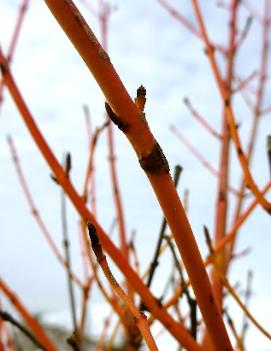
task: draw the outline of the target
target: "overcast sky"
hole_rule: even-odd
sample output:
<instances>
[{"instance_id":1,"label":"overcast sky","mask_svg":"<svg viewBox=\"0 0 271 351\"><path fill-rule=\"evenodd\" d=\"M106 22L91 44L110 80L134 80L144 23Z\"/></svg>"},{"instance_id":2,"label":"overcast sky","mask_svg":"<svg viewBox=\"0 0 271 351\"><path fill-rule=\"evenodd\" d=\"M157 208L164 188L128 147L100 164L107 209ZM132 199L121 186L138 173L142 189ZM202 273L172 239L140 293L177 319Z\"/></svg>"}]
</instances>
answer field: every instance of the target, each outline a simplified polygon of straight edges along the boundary
<instances>
[{"instance_id":1,"label":"overcast sky","mask_svg":"<svg viewBox=\"0 0 271 351\"><path fill-rule=\"evenodd\" d=\"M217 181L174 136L168 128L173 123L203 154L214 167L218 170L219 143L190 116L183 103L183 98L187 96L218 132L221 127L221 103L206 57L203 52L203 44L176 21L154 0L121 1L115 0L116 9L110 18L109 49L111 60L132 97L141 83L147 88L146 116L150 126L168 158L172 169L178 162L184 169L180 183L179 190L181 197L187 187L190 191L188 216L203 255L206 255L202 226L206 225L213 232ZM60 190L50 179L50 171L33 142L6 90L0 117L0 214L1 220L0 241L1 245L0 274L31 311L62 311L68 308L66 277L41 234L31 214L18 181L6 141L6 135L10 134L14 139L25 175L40 212L55 240L61 249ZM38 124L60 161L64 151L71 151L73 163L72 179L78 191L82 192L87 156L88 142L82 105L87 104L90 108L93 126L100 126L104 120L104 99L97 85L86 67L50 13L43 1L31 0L12 64L12 70L19 87ZM143 270L153 252L161 221L161 213L154 196L130 146L120 131L115 129L117 164L122 197L125 210L125 222L129 235L136 229L136 242ZM271 326L270 247L270 217L258 208L243 227L238 242L238 252L248 247L252 249L248 255L236 261L229 277L233 284L239 281L244 286L248 269L254 269L254 293L250 309L265 327ZM102 135L98 143L96 170L97 184L98 219L104 229L108 230L115 216L108 169L106 136ZM250 35L237 59L238 70L243 77L258 69L261 33L259 23L254 20ZM212 39L223 44L227 43L227 11L217 8L214 0L202 0L201 3ZM253 164L253 174L259 186L263 187L269 178L269 173L265 149L266 135L271 133L269 114L262 119ZM16 19L20 0L0 0L0 41L2 49L6 52ZM75 271L82 276L82 267L78 242L78 217L73 208L69 207L69 228L72 244L72 262ZM241 97L237 96L234 105L245 147L250 125L250 113ZM270 343L251 326L249 330L248 342L249 350L271 350ZM172 1L192 23L196 24L189 1ZM81 3L76 1L98 38L100 34L98 22ZM239 183L240 168L232 151L231 184L237 187ZM164 259L160 277L169 272L169 264ZM243 26L248 15L247 9L241 8L241 22ZM265 106L270 106L270 83L266 95ZM233 305L232 310L237 318L243 314ZM262 1L257 1L258 12L262 12ZM92 300L100 302L98 294L94 292ZM231 210L235 207L232 195L230 201ZM117 232L113 238L117 243Z\"/></svg>"}]
</instances>

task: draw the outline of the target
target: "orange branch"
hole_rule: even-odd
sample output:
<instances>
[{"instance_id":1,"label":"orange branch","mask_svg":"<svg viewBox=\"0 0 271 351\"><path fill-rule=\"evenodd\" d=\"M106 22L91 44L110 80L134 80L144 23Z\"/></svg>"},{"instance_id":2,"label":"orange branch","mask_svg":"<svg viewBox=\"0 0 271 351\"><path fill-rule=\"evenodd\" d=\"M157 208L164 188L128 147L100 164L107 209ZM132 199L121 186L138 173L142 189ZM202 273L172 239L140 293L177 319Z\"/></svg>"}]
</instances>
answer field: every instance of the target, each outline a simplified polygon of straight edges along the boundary
<instances>
[{"instance_id":1,"label":"orange branch","mask_svg":"<svg viewBox=\"0 0 271 351\"><path fill-rule=\"evenodd\" d=\"M193 289L205 323L213 343L219 351L221 348L233 350L221 315L215 302L210 282L191 228L169 173L168 164L159 145L154 138L142 113L133 102L116 72L107 54L103 49L92 31L74 4L71 0L45 0L47 5L82 57L98 83L112 109L111 119L123 130L132 145L151 184L173 234L180 252L187 272L190 278ZM27 123L32 135L50 164L55 170L55 174L59 182L63 186L83 218L87 218L96 225L91 216L82 203L82 200L71 185L63 175L62 169L47 146L40 132L34 126L33 119L29 117ZM6 63L4 69L4 79L21 113L29 115L29 111L24 111L23 104L18 95ZM101 234L102 230L97 223L97 228L105 249L110 250L113 257L113 246L109 240L105 243L107 236ZM129 279L131 284L135 285L136 274L131 270L130 275L133 272L133 279ZM123 262L125 267L122 271L127 273L129 265L125 259ZM114 257L115 262L120 266L121 257ZM151 301L144 296L143 301L148 306ZM195 341L190 337L193 341L193 346L197 347ZM153 308L153 313L156 309L157 303ZM114 246L114 253L118 252ZM137 291L139 286L133 288ZM0 61L4 62L2 56Z\"/></svg>"},{"instance_id":2,"label":"orange branch","mask_svg":"<svg viewBox=\"0 0 271 351\"><path fill-rule=\"evenodd\" d=\"M115 150L114 137L114 133L112 123L109 118L108 132L107 135L109 156L108 156L111 179L112 184L113 196L116 212L118 223L120 247L125 257L129 262L129 250L127 240L127 236L125 224L125 219L121 196L118 178L117 172ZM107 52L108 48L108 31L109 17L111 13L110 9L107 3L101 1L99 2L100 8L100 14L99 19L101 31L101 45Z\"/></svg>"},{"instance_id":3,"label":"orange branch","mask_svg":"<svg viewBox=\"0 0 271 351\"><path fill-rule=\"evenodd\" d=\"M214 256L220 252L228 244L233 240L241 226L250 215L256 207L258 204L257 198L256 200L255 198L243 213L236 221L232 226L223 239L219 242L214 250L213 255L209 256L204 262L205 266L208 266L211 262L212 264L213 260ZM175 292L171 298L165 303L162 305L166 308L168 308L176 303L181 293L182 289L180 286ZM262 194L265 195L271 188L271 182L268 182L262 190ZM187 280L186 284L187 286L190 284Z\"/></svg>"},{"instance_id":4,"label":"orange branch","mask_svg":"<svg viewBox=\"0 0 271 351\"><path fill-rule=\"evenodd\" d=\"M135 324L139 329L150 351L158 351L158 349L149 327L146 316L141 312L137 308L134 304L131 298L126 294L117 281L113 275L108 264L106 257L103 252L103 249L98 236L95 226L88 221L88 228L93 250L97 259L98 263L102 269L106 278L112 287L114 291L123 301L131 312L135 319Z\"/></svg>"},{"instance_id":5,"label":"orange branch","mask_svg":"<svg viewBox=\"0 0 271 351\"><path fill-rule=\"evenodd\" d=\"M33 333L39 341L45 348L46 350L51 351L57 351L57 349L52 342L48 337L43 329L38 323L30 314L20 301L9 288L6 284L2 278L0 278L0 288L20 314Z\"/></svg>"},{"instance_id":6,"label":"orange branch","mask_svg":"<svg viewBox=\"0 0 271 351\"><path fill-rule=\"evenodd\" d=\"M214 245L216 246L226 233L226 228L228 208L228 194L227 192L229 180L229 155L230 137L226 114L223 110L222 125L222 141L220 151L220 158L219 173L217 194L216 207L215 224ZM230 18L229 22L230 24L227 55L226 72L226 83L228 98L229 102L231 99L231 94L234 75L234 67L236 50L235 49L237 26L237 16L240 2L237 0L232 0L230 6ZM215 293L218 303L222 310L223 298L223 287L214 269L212 272L212 280ZM225 270L225 253L224 250L217 256L217 264L223 273Z\"/></svg>"},{"instance_id":7,"label":"orange branch","mask_svg":"<svg viewBox=\"0 0 271 351\"><path fill-rule=\"evenodd\" d=\"M271 203L266 200L261 194L250 172L247 158L243 150L238 132L234 115L230 102L227 90L222 78L215 58L214 49L209 40L207 32L205 26L197 0L192 0L193 7L200 27L202 37L206 46L206 50L209 59L210 65L222 99L225 106L225 112L230 130L231 136L235 146L237 154L247 185L258 200L264 209L271 213Z\"/></svg>"},{"instance_id":8,"label":"orange branch","mask_svg":"<svg viewBox=\"0 0 271 351\"><path fill-rule=\"evenodd\" d=\"M210 164L194 146L178 131L177 130L174 126L170 126L170 129L175 135L195 156L209 172L219 179L220 175L220 173ZM240 196L239 192L235 189L232 187L227 185L227 189L229 189L234 195L239 196Z\"/></svg>"},{"instance_id":9,"label":"orange branch","mask_svg":"<svg viewBox=\"0 0 271 351\"><path fill-rule=\"evenodd\" d=\"M80 215L82 219L91 221L95 226L104 248L109 254L134 289L141 297L144 303L156 317L180 343L193 351L200 350L200 347L183 327L177 324L169 314L163 309L159 305L156 300L143 283L142 281L130 266L120 251L109 238L105 233L94 217L89 211L85 205L84 200L76 191L71 182L67 177L61 166L54 155L36 124L16 85L9 69L8 64L0 50L0 61L4 76L4 82L7 86L17 107L20 112L23 119L38 148L50 167L58 182L62 186L70 200ZM62 14L69 14L69 4L63 13L61 5L60 8ZM217 333L217 325L214 325L215 333ZM55 4L63 4L61 0ZM102 61L105 59L100 57ZM116 90L121 89L116 87ZM197 270L201 269L198 266ZM79 28L83 29L80 25ZM97 45L95 40L95 46ZM102 73L100 72L98 76Z\"/></svg>"},{"instance_id":10,"label":"orange branch","mask_svg":"<svg viewBox=\"0 0 271 351\"><path fill-rule=\"evenodd\" d=\"M221 141L222 137L217 131L213 129L211 125L206 121L192 105L189 99L188 98L184 98L184 102L186 106L189 110L190 111L192 116L203 126L204 126L207 131L220 141Z\"/></svg>"},{"instance_id":11,"label":"orange branch","mask_svg":"<svg viewBox=\"0 0 271 351\"><path fill-rule=\"evenodd\" d=\"M7 136L7 140L15 167L17 174L28 204L31 210L31 212L38 225L48 244L57 259L66 270L67 268L67 261L63 257L56 245L44 222L40 215L36 205L32 196L29 189L21 167L16 149L11 136ZM71 271L71 277L77 285L81 288L83 288L83 284L79 278Z\"/></svg>"},{"instance_id":12,"label":"orange branch","mask_svg":"<svg viewBox=\"0 0 271 351\"><path fill-rule=\"evenodd\" d=\"M15 26L14 30L9 47L7 55L7 59L9 63L10 63L13 57L15 49L18 39L20 31L22 26L23 20L25 16L29 2L31 0L22 0L21 6L20 6L17 20ZM0 80L0 108L3 100L3 93L4 85L2 80Z\"/></svg>"},{"instance_id":13,"label":"orange branch","mask_svg":"<svg viewBox=\"0 0 271 351\"><path fill-rule=\"evenodd\" d=\"M252 159L258 131L261 114L261 111L264 97L266 80L268 67L269 47L269 30L270 24L271 2L270 0L265 0L265 13L264 18L262 22L262 39L261 54L258 85L255 104L252 108L253 112L253 119L249 139L247 153L247 159L249 165ZM240 214L242 208L245 188L246 180L244 176L241 180L240 189L240 195L236 205L234 217L234 221L236 221ZM228 260L232 256L235 246L235 238L231 243L228 254Z\"/></svg>"}]
</instances>

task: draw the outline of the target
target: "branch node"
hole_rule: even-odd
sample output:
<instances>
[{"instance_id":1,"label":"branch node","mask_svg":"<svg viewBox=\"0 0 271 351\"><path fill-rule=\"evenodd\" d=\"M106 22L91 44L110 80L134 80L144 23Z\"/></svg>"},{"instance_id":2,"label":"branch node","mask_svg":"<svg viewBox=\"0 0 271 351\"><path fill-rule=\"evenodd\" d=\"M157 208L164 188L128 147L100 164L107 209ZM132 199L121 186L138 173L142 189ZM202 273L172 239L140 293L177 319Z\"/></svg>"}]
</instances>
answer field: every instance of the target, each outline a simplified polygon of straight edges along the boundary
<instances>
[{"instance_id":1,"label":"branch node","mask_svg":"<svg viewBox=\"0 0 271 351\"><path fill-rule=\"evenodd\" d=\"M164 171L167 173L170 171L168 162L159 144L155 141L153 145L152 149L150 153L143 153L139 159L140 166L141 166L143 170L147 173L154 174L159 174Z\"/></svg>"}]
</instances>

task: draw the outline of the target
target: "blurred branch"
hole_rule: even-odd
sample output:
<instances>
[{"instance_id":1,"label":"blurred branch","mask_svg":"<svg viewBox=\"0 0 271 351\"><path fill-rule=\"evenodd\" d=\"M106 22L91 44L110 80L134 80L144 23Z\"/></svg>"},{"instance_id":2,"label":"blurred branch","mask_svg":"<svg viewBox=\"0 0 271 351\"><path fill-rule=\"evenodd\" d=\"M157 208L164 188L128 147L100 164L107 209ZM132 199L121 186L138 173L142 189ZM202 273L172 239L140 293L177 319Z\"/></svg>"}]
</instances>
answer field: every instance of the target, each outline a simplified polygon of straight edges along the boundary
<instances>
[{"instance_id":1,"label":"blurred branch","mask_svg":"<svg viewBox=\"0 0 271 351\"><path fill-rule=\"evenodd\" d=\"M9 322L10 323L20 330L28 339L32 341L32 343L42 350L47 351L47 347L46 349L33 334L22 325L19 321L15 320L13 316L7 312L3 311L0 308L0 318L1 318L5 321Z\"/></svg>"},{"instance_id":2,"label":"blurred branch","mask_svg":"<svg viewBox=\"0 0 271 351\"><path fill-rule=\"evenodd\" d=\"M69 293L70 306L72 319L73 328L73 332L76 336L77 332L76 310L76 306L72 277L71 259L70 254L70 245L68 235L67 209L66 202L66 198L64 190L61 187L61 217L62 229L63 241L67 270L68 289ZM64 155L64 163L63 167L65 171L66 177L69 178L72 165L71 156L69 152Z\"/></svg>"}]
</instances>

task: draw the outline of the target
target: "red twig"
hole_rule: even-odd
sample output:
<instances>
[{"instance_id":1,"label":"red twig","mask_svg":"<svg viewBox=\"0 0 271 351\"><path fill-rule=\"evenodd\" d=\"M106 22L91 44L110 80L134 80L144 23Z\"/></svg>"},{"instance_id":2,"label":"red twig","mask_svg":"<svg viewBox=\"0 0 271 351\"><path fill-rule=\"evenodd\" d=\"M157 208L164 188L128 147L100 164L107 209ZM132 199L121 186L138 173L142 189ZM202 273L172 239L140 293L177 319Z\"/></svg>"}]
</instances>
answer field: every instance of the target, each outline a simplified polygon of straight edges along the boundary
<instances>
[{"instance_id":1,"label":"red twig","mask_svg":"<svg viewBox=\"0 0 271 351\"><path fill-rule=\"evenodd\" d=\"M60 252L55 243L44 222L39 212L32 196L29 189L21 167L16 149L11 136L7 136L7 140L10 150L15 167L18 177L24 193L32 214L37 223L49 246L57 259L66 270L67 268L67 262ZM79 287L83 287L81 280L71 271L71 278L76 282Z\"/></svg>"},{"instance_id":2,"label":"red twig","mask_svg":"<svg viewBox=\"0 0 271 351\"><path fill-rule=\"evenodd\" d=\"M211 163L209 163L195 147L188 141L186 137L177 130L174 126L170 126L170 129L174 134L195 156L209 172L219 179L220 175L218 171L213 167ZM234 195L239 196L239 192L235 189L230 186L228 188Z\"/></svg>"},{"instance_id":3,"label":"red twig","mask_svg":"<svg viewBox=\"0 0 271 351\"><path fill-rule=\"evenodd\" d=\"M10 63L13 57L16 46L21 28L22 26L23 20L27 11L28 5L30 0L22 0L22 2L20 6L17 20L15 26L13 34L11 40L8 50L7 57L8 62ZM0 80L0 109L3 99L3 93L4 85L2 80Z\"/></svg>"},{"instance_id":4,"label":"red twig","mask_svg":"<svg viewBox=\"0 0 271 351\"><path fill-rule=\"evenodd\" d=\"M184 101L185 104L191 113L194 118L206 128L206 130L216 138L221 141L222 137L221 134L218 133L200 114L193 106L188 98L185 98Z\"/></svg>"}]
</instances>

